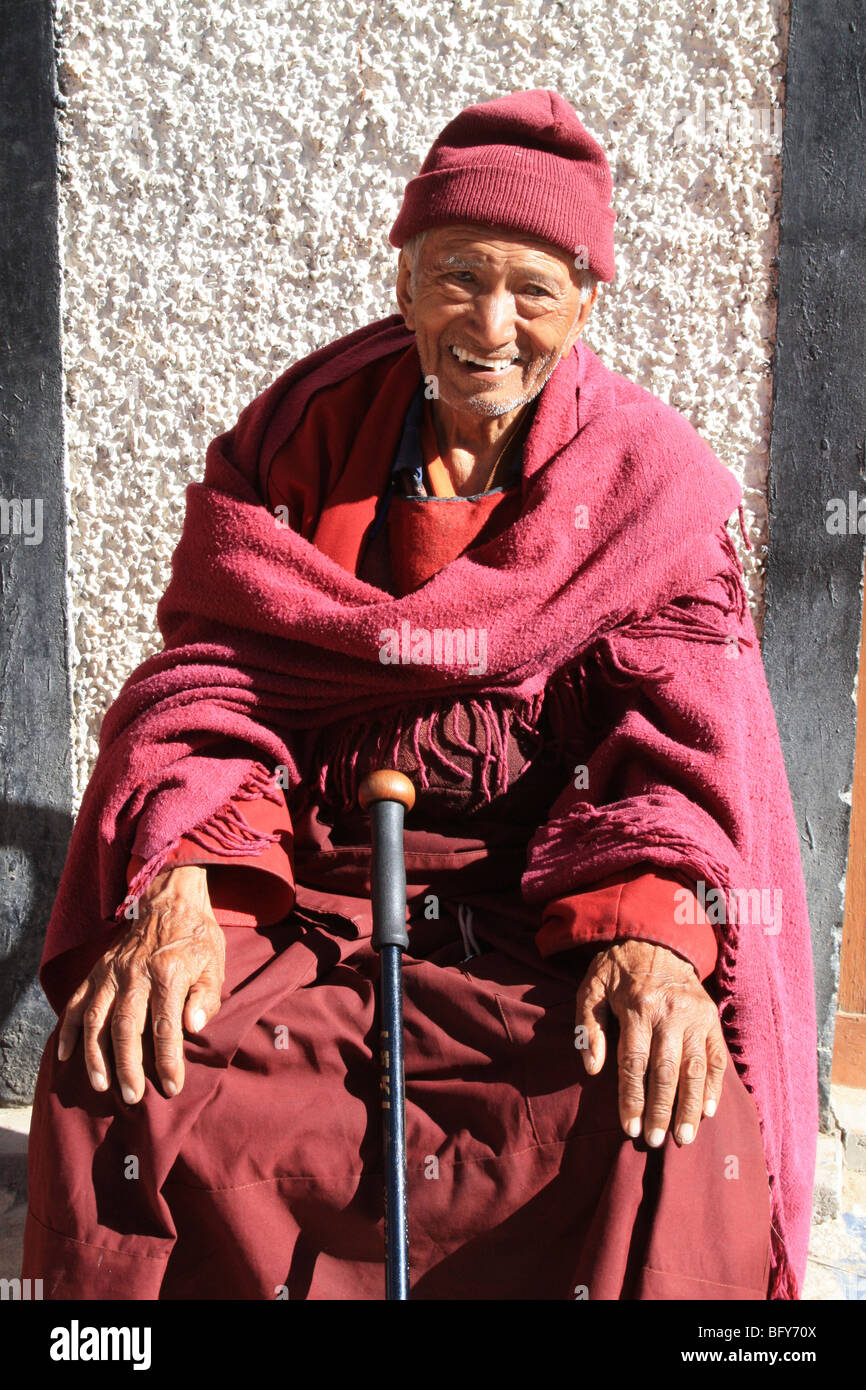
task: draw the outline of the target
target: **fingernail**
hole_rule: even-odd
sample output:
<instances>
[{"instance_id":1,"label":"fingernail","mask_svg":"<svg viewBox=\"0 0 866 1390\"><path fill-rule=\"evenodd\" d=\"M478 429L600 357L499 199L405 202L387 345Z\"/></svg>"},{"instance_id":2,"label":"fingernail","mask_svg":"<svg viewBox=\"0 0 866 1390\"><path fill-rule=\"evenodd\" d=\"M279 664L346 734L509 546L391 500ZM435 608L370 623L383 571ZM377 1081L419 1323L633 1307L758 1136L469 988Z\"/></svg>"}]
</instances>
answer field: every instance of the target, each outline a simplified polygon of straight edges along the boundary
<instances>
[{"instance_id":1,"label":"fingernail","mask_svg":"<svg viewBox=\"0 0 866 1390\"><path fill-rule=\"evenodd\" d=\"M58 1044L58 1049L57 1053L58 1061L62 1062L66 1060L69 1054L68 1046L65 1039L61 1039Z\"/></svg>"},{"instance_id":2,"label":"fingernail","mask_svg":"<svg viewBox=\"0 0 866 1390\"><path fill-rule=\"evenodd\" d=\"M98 1090L105 1090L107 1086L107 1082L105 1076L99 1072L91 1072L91 1082L93 1087Z\"/></svg>"},{"instance_id":3,"label":"fingernail","mask_svg":"<svg viewBox=\"0 0 866 1390\"><path fill-rule=\"evenodd\" d=\"M164 1087L165 1093L169 1096L174 1096L177 1092L177 1088L174 1082L170 1080L166 1080L164 1083Z\"/></svg>"},{"instance_id":4,"label":"fingernail","mask_svg":"<svg viewBox=\"0 0 866 1390\"><path fill-rule=\"evenodd\" d=\"M641 1122L639 1118L632 1118L626 1122L626 1131L629 1136L635 1138L640 1134Z\"/></svg>"},{"instance_id":5,"label":"fingernail","mask_svg":"<svg viewBox=\"0 0 866 1390\"><path fill-rule=\"evenodd\" d=\"M200 1031L204 1026L207 1019L207 1015L203 1009L197 1009L193 1016L193 1031L196 1032Z\"/></svg>"},{"instance_id":6,"label":"fingernail","mask_svg":"<svg viewBox=\"0 0 866 1390\"><path fill-rule=\"evenodd\" d=\"M135 1103L136 1098L136 1094L132 1087L125 1085L121 1087L123 1099L126 1103L131 1104Z\"/></svg>"},{"instance_id":7,"label":"fingernail","mask_svg":"<svg viewBox=\"0 0 866 1390\"><path fill-rule=\"evenodd\" d=\"M704 1114L708 1117L712 1117L716 1110L716 1101L713 1099L709 1099L704 1106Z\"/></svg>"},{"instance_id":8,"label":"fingernail","mask_svg":"<svg viewBox=\"0 0 866 1390\"><path fill-rule=\"evenodd\" d=\"M665 1136L665 1131L659 1128L656 1128L649 1131L647 1138L647 1144L652 1147L658 1147L663 1143Z\"/></svg>"},{"instance_id":9,"label":"fingernail","mask_svg":"<svg viewBox=\"0 0 866 1390\"><path fill-rule=\"evenodd\" d=\"M681 1126L678 1132L678 1139L681 1144L687 1144L691 1142L694 1136L694 1129L689 1123Z\"/></svg>"}]
</instances>

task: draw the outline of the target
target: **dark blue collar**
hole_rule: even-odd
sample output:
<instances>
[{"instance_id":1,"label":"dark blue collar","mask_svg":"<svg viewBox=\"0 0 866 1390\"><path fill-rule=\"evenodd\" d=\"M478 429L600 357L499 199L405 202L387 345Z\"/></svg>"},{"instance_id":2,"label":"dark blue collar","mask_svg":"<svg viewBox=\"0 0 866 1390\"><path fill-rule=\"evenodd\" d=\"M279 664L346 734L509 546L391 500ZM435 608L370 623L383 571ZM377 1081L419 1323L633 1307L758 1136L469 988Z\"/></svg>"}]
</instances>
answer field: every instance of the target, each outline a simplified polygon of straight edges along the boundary
<instances>
[{"instance_id":1,"label":"dark blue collar","mask_svg":"<svg viewBox=\"0 0 866 1390\"><path fill-rule=\"evenodd\" d=\"M379 502L371 533L371 540L377 534L386 519L393 493L399 487L398 478L400 473L409 473L413 490L421 489L424 479L424 462L421 432L426 386L426 382L422 379L411 400L405 418L400 440L391 469L389 484ZM514 464L515 470L522 469L522 460Z\"/></svg>"},{"instance_id":2,"label":"dark blue collar","mask_svg":"<svg viewBox=\"0 0 866 1390\"><path fill-rule=\"evenodd\" d=\"M424 466L421 430L425 393L425 381L422 380L412 398L405 418L400 440L392 466L388 485L379 501L371 532L371 539L376 536L386 520L393 494L399 487L398 478L400 473L409 473L413 490L420 489L423 483Z\"/></svg>"},{"instance_id":3,"label":"dark blue collar","mask_svg":"<svg viewBox=\"0 0 866 1390\"><path fill-rule=\"evenodd\" d=\"M423 379L412 398L406 416L400 441L391 470L392 480L401 471L410 471L414 483L419 486L423 480L423 452L421 440L421 432L425 393L425 383Z\"/></svg>"}]
</instances>

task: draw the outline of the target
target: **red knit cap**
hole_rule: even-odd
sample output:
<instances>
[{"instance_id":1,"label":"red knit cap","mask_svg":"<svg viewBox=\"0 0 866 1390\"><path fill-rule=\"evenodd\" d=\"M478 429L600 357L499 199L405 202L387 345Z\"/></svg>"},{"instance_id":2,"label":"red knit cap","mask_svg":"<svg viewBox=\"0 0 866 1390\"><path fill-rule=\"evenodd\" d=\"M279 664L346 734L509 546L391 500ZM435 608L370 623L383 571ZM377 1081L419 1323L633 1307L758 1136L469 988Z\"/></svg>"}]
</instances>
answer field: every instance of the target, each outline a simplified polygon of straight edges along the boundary
<instances>
[{"instance_id":1,"label":"red knit cap","mask_svg":"<svg viewBox=\"0 0 866 1390\"><path fill-rule=\"evenodd\" d=\"M567 251L603 281L614 279L612 176L603 150L583 126L572 106L553 90L521 91L465 109L445 127L431 148L418 175L406 186L402 207L388 239L397 248L416 233L449 222L462 221L522 231Z\"/></svg>"}]
</instances>

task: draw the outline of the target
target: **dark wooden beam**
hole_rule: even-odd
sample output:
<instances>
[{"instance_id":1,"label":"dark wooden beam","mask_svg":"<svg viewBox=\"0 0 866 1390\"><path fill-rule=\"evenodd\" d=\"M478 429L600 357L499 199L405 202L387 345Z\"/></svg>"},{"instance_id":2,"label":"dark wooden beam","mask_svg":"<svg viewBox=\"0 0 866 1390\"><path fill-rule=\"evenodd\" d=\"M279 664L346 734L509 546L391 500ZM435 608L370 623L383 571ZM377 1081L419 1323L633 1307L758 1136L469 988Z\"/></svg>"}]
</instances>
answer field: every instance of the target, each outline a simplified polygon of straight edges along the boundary
<instances>
[{"instance_id":1,"label":"dark wooden beam","mask_svg":"<svg viewBox=\"0 0 866 1390\"><path fill-rule=\"evenodd\" d=\"M829 1087L837 988L850 810L843 797L853 781L856 715L852 694L858 665L864 538L856 527L837 535L828 527L834 498L847 500L851 490L866 497L866 374L863 352L866 332L866 17L861 0L792 0L787 68L779 258L779 298L770 461L770 529L763 654L782 739L799 827L813 934L819 1030L819 1060L822 1120L829 1123Z\"/></svg>"},{"instance_id":2,"label":"dark wooden beam","mask_svg":"<svg viewBox=\"0 0 866 1390\"><path fill-rule=\"evenodd\" d=\"M44 932L65 855L71 823L70 709L65 578L66 524L64 481L53 12L50 0L0 0L0 764L2 768L0 827L0 1102L24 1103L30 1098L42 1047L54 1018L35 980Z\"/></svg>"}]
</instances>

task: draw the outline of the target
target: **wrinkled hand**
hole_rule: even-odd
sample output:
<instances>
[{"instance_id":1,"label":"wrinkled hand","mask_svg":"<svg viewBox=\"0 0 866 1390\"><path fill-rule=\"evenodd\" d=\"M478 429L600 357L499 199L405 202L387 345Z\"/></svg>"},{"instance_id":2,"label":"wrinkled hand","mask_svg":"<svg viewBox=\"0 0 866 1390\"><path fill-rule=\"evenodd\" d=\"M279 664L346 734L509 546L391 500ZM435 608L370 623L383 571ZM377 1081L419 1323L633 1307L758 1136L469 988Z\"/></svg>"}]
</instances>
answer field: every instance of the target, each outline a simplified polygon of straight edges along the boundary
<instances>
[{"instance_id":1,"label":"wrinkled hand","mask_svg":"<svg viewBox=\"0 0 866 1390\"><path fill-rule=\"evenodd\" d=\"M620 1119L627 1134L637 1138L643 1125L646 1142L655 1148L663 1143L676 1100L675 1140L682 1145L693 1141L702 1116L713 1116L720 1098L727 1054L716 1005L704 989L692 965L670 950L641 941L623 941L596 954L578 990L576 1024L585 1034L576 1033L587 1071L594 1074L601 1070L606 1056L605 1024L613 1012L619 1022L618 1085Z\"/></svg>"},{"instance_id":2,"label":"wrinkled hand","mask_svg":"<svg viewBox=\"0 0 866 1390\"><path fill-rule=\"evenodd\" d=\"M183 1028L198 1033L218 1011L225 968L225 938L211 908L207 890L207 870L202 866L180 866L157 875L139 899L137 919L106 952L68 1002L61 1021L57 1058L62 1062L71 1055L83 1026L85 1063L93 1089L105 1092L112 1082L107 1049L109 1032L118 1082L126 1103L140 1102L146 1086L142 1060L142 1038L150 1008L157 1074L167 1097L179 1093L184 1083Z\"/></svg>"}]
</instances>

